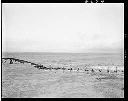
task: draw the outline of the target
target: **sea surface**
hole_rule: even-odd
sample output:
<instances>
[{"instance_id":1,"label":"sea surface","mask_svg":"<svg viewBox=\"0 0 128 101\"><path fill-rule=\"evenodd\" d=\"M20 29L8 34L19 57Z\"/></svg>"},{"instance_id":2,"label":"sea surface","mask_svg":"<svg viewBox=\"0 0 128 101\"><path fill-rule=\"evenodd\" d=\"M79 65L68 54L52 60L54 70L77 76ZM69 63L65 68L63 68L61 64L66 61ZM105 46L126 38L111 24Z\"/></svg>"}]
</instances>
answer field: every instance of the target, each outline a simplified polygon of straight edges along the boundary
<instances>
[{"instance_id":1,"label":"sea surface","mask_svg":"<svg viewBox=\"0 0 128 101\"><path fill-rule=\"evenodd\" d=\"M41 52L43 53L35 52L26 52L20 53L16 52L14 53L2 53L2 57L5 58L3 57L10 58L16 58L29 61L32 62L45 65L48 66L46 65L62 66L81 66L81 67L86 65L99 66L101 65L106 66L113 65L124 66L124 55L119 53L45 53Z\"/></svg>"}]
</instances>

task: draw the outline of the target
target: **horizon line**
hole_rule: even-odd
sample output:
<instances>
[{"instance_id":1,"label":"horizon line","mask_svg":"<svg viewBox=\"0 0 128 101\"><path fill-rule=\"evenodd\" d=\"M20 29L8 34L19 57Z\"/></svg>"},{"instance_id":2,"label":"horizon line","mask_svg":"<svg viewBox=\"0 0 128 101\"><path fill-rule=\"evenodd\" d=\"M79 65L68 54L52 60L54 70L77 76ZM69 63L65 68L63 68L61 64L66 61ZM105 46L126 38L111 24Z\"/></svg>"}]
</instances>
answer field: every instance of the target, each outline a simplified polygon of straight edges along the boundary
<instances>
[{"instance_id":1,"label":"horizon line","mask_svg":"<svg viewBox=\"0 0 128 101\"><path fill-rule=\"evenodd\" d=\"M17 52L1 52L4 53L121 53L116 51L114 52L41 52L31 51L33 52L29 51L31 52L25 51L26 52L21 52L15 51ZM123 52L122 51L122 53L123 53Z\"/></svg>"}]
</instances>

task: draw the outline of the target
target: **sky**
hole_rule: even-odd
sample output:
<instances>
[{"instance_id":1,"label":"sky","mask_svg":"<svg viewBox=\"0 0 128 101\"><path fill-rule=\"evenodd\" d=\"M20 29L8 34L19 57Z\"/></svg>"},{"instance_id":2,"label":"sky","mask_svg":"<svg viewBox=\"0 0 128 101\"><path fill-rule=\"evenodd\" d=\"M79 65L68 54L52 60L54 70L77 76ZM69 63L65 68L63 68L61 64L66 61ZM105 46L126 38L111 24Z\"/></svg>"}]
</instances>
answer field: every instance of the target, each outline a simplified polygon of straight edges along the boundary
<instances>
[{"instance_id":1,"label":"sky","mask_svg":"<svg viewBox=\"0 0 128 101\"><path fill-rule=\"evenodd\" d=\"M16 3L16 4L11 3L11 4L6 3L5 5L3 2L2 7L2 51L5 52L73 52L77 53L96 52L117 52L124 49L124 4L122 3L113 3L109 4L105 3L100 4L96 3L91 4L87 3L63 4L54 4L56 3L50 4L45 3L43 4L29 4L19 3L21 4Z\"/></svg>"}]
</instances>

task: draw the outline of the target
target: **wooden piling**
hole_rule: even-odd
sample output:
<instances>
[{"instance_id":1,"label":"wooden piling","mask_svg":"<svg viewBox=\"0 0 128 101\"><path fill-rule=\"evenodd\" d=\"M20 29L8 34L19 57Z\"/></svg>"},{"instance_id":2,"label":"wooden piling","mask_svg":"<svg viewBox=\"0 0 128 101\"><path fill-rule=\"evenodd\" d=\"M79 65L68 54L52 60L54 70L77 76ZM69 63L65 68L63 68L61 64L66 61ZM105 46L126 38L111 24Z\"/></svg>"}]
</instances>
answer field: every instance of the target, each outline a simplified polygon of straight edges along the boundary
<instances>
[{"instance_id":1,"label":"wooden piling","mask_svg":"<svg viewBox=\"0 0 128 101\"><path fill-rule=\"evenodd\" d=\"M107 72L108 74L109 72L109 67L108 65Z\"/></svg>"},{"instance_id":2,"label":"wooden piling","mask_svg":"<svg viewBox=\"0 0 128 101\"><path fill-rule=\"evenodd\" d=\"M94 72L93 68L91 71Z\"/></svg>"},{"instance_id":3,"label":"wooden piling","mask_svg":"<svg viewBox=\"0 0 128 101\"><path fill-rule=\"evenodd\" d=\"M117 69L118 67L116 65L116 72L117 74Z\"/></svg>"},{"instance_id":4,"label":"wooden piling","mask_svg":"<svg viewBox=\"0 0 128 101\"><path fill-rule=\"evenodd\" d=\"M13 64L12 59L10 59L10 64Z\"/></svg>"}]
</instances>

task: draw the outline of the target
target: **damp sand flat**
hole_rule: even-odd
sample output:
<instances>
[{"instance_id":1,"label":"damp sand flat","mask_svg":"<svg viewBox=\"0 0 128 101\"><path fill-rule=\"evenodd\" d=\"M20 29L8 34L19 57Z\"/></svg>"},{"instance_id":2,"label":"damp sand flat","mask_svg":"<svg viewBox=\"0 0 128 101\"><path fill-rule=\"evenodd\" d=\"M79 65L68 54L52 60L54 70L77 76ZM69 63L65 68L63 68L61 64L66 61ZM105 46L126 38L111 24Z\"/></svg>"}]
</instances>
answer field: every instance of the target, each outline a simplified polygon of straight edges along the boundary
<instances>
[{"instance_id":1,"label":"damp sand flat","mask_svg":"<svg viewBox=\"0 0 128 101\"><path fill-rule=\"evenodd\" d=\"M84 68L86 64L87 66L92 65L96 66L101 65L107 65L105 66L114 65L124 65L124 55L121 53L47 53L31 52L25 52L23 53L2 53L2 58L15 58L28 61L35 63L37 63L42 64L48 66L46 65L51 65L55 67L56 66L65 66L69 67L70 65L74 67L72 68L76 68L79 67Z\"/></svg>"},{"instance_id":2,"label":"damp sand flat","mask_svg":"<svg viewBox=\"0 0 128 101\"><path fill-rule=\"evenodd\" d=\"M2 67L2 97L5 98L43 98L47 97L54 98L75 98L73 97L80 98L124 98L124 78L123 74L109 74L104 72L102 73L94 72L96 73L86 72L79 72L73 71L71 72L66 70L63 74L63 71L61 70L51 70L53 71L45 70L39 70L30 65L26 64L3 64Z\"/></svg>"}]
</instances>

